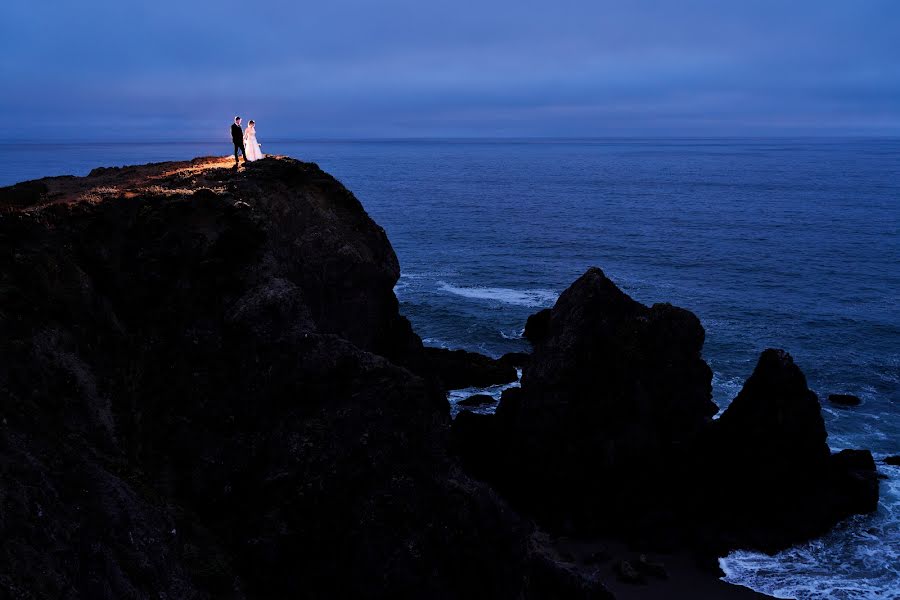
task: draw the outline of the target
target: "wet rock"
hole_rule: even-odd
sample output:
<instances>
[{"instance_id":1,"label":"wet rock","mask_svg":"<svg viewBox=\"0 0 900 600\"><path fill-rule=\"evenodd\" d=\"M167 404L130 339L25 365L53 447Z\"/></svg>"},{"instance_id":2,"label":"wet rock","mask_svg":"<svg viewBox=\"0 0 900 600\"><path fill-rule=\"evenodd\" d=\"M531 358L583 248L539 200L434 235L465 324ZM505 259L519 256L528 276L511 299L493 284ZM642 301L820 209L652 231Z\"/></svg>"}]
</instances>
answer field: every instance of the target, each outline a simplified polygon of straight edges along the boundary
<instances>
[{"instance_id":1,"label":"wet rock","mask_svg":"<svg viewBox=\"0 0 900 600\"><path fill-rule=\"evenodd\" d=\"M639 573L659 579L668 579L668 572L663 564L659 562L649 560L646 554L641 554L633 564L634 567Z\"/></svg>"},{"instance_id":2,"label":"wet rock","mask_svg":"<svg viewBox=\"0 0 900 600\"><path fill-rule=\"evenodd\" d=\"M634 584L642 584L646 583L646 579L628 560L618 560L613 566L613 570L619 580L625 583Z\"/></svg>"},{"instance_id":3,"label":"wet rock","mask_svg":"<svg viewBox=\"0 0 900 600\"><path fill-rule=\"evenodd\" d=\"M509 352L500 357L498 360L501 364L509 365L515 368L522 368L527 365L531 357L531 353L521 352Z\"/></svg>"},{"instance_id":4,"label":"wet rock","mask_svg":"<svg viewBox=\"0 0 900 600\"><path fill-rule=\"evenodd\" d=\"M452 430L452 448L463 460L469 473L478 478L487 479L493 475L498 463L497 455L502 452L502 445L504 441L500 436L494 415L479 414L466 410L462 410L453 421Z\"/></svg>"},{"instance_id":5,"label":"wet rock","mask_svg":"<svg viewBox=\"0 0 900 600\"><path fill-rule=\"evenodd\" d=\"M463 350L452 350L441 348L425 347L424 352L428 367L433 374L440 380L447 389L458 389L470 387L486 387L491 385L508 383L516 381L518 377L516 370L511 364L477 353Z\"/></svg>"},{"instance_id":6,"label":"wet rock","mask_svg":"<svg viewBox=\"0 0 900 600\"><path fill-rule=\"evenodd\" d=\"M607 562L612 558L609 552L605 549L597 549L588 553L583 559L583 563L587 565L594 565Z\"/></svg>"},{"instance_id":7,"label":"wet rock","mask_svg":"<svg viewBox=\"0 0 900 600\"><path fill-rule=\"evenodd\" d=\"M497 403L496 399L489 395L483 394L476 394L459 401L457 405L469 407L488 405Z\"/></svg>"},{"instance_id":8,"label":"wet rock","mask_svg":"<svg viewBox=\"0 0 900 600\"><path fill-rule=\"evenodd\" d=\"M544 309L528 317L524 330L523 335L532 345L537 345L543 342L546 338L549 332L549 326L551 314L551 309Z\"/></svg>"},{"instance_id":9,"label":"wet rock","mask_svg":"<svg viewBox=\"0 0 900 600\"><path fill-rule=\"evenodd\" d=\"M878 485L873 461L870 452L848 450L832 455L826 442L827 434L817 396L807 387L806 378L784 350L768 349L761 354L758 364L738 395L711 428L713 444L704 449L719 473L718 480L706 485L713 507L727 498L728 506L713 511L710 519L730 540L731 545L773 551L823 533L840 520L855 513L873 511L877 505ZM779 503L770 502L776 496Z\"/></svg>"},{"instance_id":10,"label":"wet rock","mask_svg":"<svg viewBox=\"0 0 900 600\"><path fill-rule=\"evenodd\" d=\"M886 464L896 466L900 466L900 455L896 455L894 456L890 456L885 458L884 461Z\"/></svg>"},{"instance_id":11,"label":"wet rock","mask_svg":"<svg viewBox=\"0 0 900 600\"><path fill-rule=\"evenodd\" d=\"M573 565L569 562L560 562L541 540L539 536L532 537L528 577L527 577L524 597L530 600L554 600L558 599L575 600L614 600L614 596L602 583L596 572L588 572Z\"/></svg>"},{"instance_id":12,"label":"wet rock","mask_svg":"<svg viewBox=\"0 0 900 600\"><path fill-rule=\"evenodd\" d=\"M861 399L857 396L849 394L832 394L828 396L828 401L833 404L840 406L857 406L861 404Z\"/></svg>"},{"instance_id":13,"label":"wet rock","mask_svg":"<svg viewBox=\"0 0 900 600\"><path fill-rule=\"evenodd\" d=\"M830 499L834 507L833 511L842 517L857 514L871 513L877 510L880 478L872 455L869 450L845 449L830 456L830 478L832 482L832 495Z\"/></svg>"}]
</instances>

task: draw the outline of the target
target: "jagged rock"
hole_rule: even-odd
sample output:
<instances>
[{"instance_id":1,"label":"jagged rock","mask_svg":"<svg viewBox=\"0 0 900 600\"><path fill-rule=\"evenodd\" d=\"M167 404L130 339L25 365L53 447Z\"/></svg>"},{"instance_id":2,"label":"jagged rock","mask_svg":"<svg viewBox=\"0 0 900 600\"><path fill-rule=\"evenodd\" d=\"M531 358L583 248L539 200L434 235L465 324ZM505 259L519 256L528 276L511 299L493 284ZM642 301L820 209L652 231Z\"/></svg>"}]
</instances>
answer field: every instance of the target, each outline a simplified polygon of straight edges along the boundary
<instances>
[{"instance_id":1,"label":"jagged rock","mask_svg":"<svg viewBox=\"0 0 900 600\"><path fill-rule=\"evenodd\" d=\"M521 390L510 390L502 398L493 424L490 419L457 419L453 429L466 464L477 462L476 472L494 482L516 502L542 516L545 523L558 526L570 519L580 528L619 526L646 526L640 521L665 504L665 486L658 486L658 477L669 471L681 448L717 410L711 399L711 371L699 355L705 335L697 317L687 311L668 305L643 306L619 290L599 269L590 269L561 295L546 317L546 330L523 374ZM496 447L498 452L487 458L483 449ZM500 441L482 439L486 436L497 436ZM477 449L469 459L467 447Z\"/></svg>"},{"instance_id":2,"label":"jagged rock","mask_svg":"<svg viewBox=\"0 0 900 600\"><path fill-rule=\"evenodd\" d=\"M515 368L521 368L527 365L530 360L531 356L529 353L523 352L509 352L500 357L497 361L502 364L511 366Z\"/></svg>"},{"instance_id":3,"label":"jagged rock","mask_svg":"<svg viewBox=\"0 0 900 600\"><path fill-rule=\"evenodd\" d=\"M453 437L452 441L455 452L464 457L466 470L471 474L479 478L488 480L497 479L496 468L502 462L497 460L497 454L504 452L503 445L506 441L501 435L495 415L478 414L467 410L462 410L453 421Z\"/></svg>"},{"instance_id":4,"label":"jagged rock","mask_svg":"<svg viewBox=\"0 0 900 600\"><path fill-rule=\"evenodd\" d=\"M875 463L870 451L855 449L846 449L831 455L829 465L830 475L833 482L830 500L834 506L833 511L841 518L855 514L873 513L877 508L879 493L879 486L878 482L881 478L877 472Z\"/></svg>"},{"instance_id":5,"label":"jagged rock","mask_svg":"<svg viewBox=\"0 0 900 600\"><path fill-rule=\"evenodd\" d=\"M605 587L599 578L595 577L589 579L576 571L563 566L546 558L535 558L530 564L530 575L526 581L524 596L525 600L615 600L615 596Z\"/></svg>"},{"instance_id":6,"label":"jagged rock","mask_svg":"<svg viewBox=\"0 0 900 600\"><path fill-rule=\"evenodd\" d=\"M841 406L857 406L861 404L861 399L857 396L849 394L832 394L828 396L828 401L833 404Z\"/></svg>"},{"instance_id":7,"label":"jagged rock","mask_svg":"<svg viewBox=\"0 0 900 600\"><path fill-rule=\"evenodd\" d=\"M759 467L767 471L777 467L786 473L803 466L807 468L823 466L831 455L826 442L827 435L818 400L814 392L808 389L805 377L788 353L781 350L769 349L763 352L754 371L737 396L723 413L716 424L720 438L720 447L727 450L729 464L750 468Z\"/></svg>"},{"instance_id":8,"label":"jagged rock","mask_svg":"<svg viewBox=\"0 0 900 600\"><path fill-rule=\"evenodd\" d=\"M516 381L518 377L517 373L513 365L506 362L499 361L478 353L461 350L452 350L441 348L425 347L424 352L428 367L444 385L448 389L458 389L470 387L486 387L491 385L508 383Z\"/></svg>"},{"instance_id":9,"label":"jagged rock","mask_svg":"<svg viewBox=\"0 0 900 600\"><path fill-rule=\"evenodd\" d=\"M743 389L717 422L710 419L717 409L710 399L711 372L701 357L704 331L693 313L665 304L644 307L624 294L597 269L591 269L562 294L553 309L534 318L544 326L519 388L506 390L494 415L461 415L453 424L454 444L470 473L495 485L517 507L534 516L545 528L582 534L606 533L652 547L692 547L704 555L717 555L737 547L774 551L821 534L847 515L875 510L878 496L878 480L869 451L830 452L819 402L787 352L767 349Z\"/></svg>"},{"instance_id":10,"label":"jagged rock","mask_svg":"<svg viewBox=\"0 0 900 600\"><path fill-rule=\"evenodd\" d=\"M446 453L449 409L443 390L428 370L420 341L400 314L392 289L399 275L398 261L385 235L348 190L313 164L269 157L233 172L227 160L209 159L92 171L90 178L52 178L0 190L0 387L4 424L0 429L0 586L19 597L127 598L520 597L530 573L529 526L484 486L465 476Z\"/></svg>"},{"instance_id":11,"label":"jagged rock","mask_svg":"<svg viewBox=\"0 0 900 600\"><path fill-rule=\"evenodd\" d=\"M0 214L24 207L30 206L41 201L47 194L49 190L46 184L40 181L29 181L16 184L10 187L2 188L2 202L0 202Z\"/></svg>"},{"instance_id":12,"label":"jagged rock","mask_svg":"<svg viewBox=\"0 0 900 600\"><path fill-rule=\"evenodd\" d=\"M552 545L544 535L537 533L531 537L529 569L526 581L524 599L529 600L614 600L614 596L603 584L596 571L588 571L580 569L569 561L561 561L556 552L551 549Z\"/></svg>"},{"instance_id":13,"label":"jagged rock","mask_svg":"<svg viewBox=\"0 0 900 600\"><path fill-rule=\"evenodd\" d=\"M599 549L591 552L585 556L583 560L584 564L589 565L593 565L598 564L609 561L612 557L608 551L604 549Z\"/></svg>"},{"instance_id":14,"label":"jagged rock","mask_svg":"<svg viewBox=\"0 0 900 600\"><path fill-rule=\"evenodd\" d=\"M628 560L619 560L614 563L613 570L620 581L631 584L642 584L646 583L646 579L643 574L638 571Z\"/></svg>"},{"instance_id":15,"label":"jagged rock","mask_svg":"<svg viewBox=\"0 0 900 600\"><path fill-rule=\"evenodd\" d=\"M763 352L753 373L738 395L711 428L713 443L704 450L715 460L718 480L706 486L713 505L725 500L729 506L718 510L714 520L733 546L746 546L772 551L823 533L841 519L855 513L876 510L878 486L873 459L868 451L844 451L832 456L826 442L827 434L817 397L807 386L806 379L789 354L781 350L769 349Z\"/></svg>"},{"instance_id":16,"label":"jagged rock","mask_svg":"<svg viewBox=\"0 0 900 600\"><path fill-rule=\"evenodd\" d=\"M548 334L551 311L551 309L544 309L528 317L522 336L534 345L538 345L544 341Z\"/></svg>"},{"instance_id":17,"label":"jagged rock","mask_svg":"<svg viewBox=\"0 0 900 600\"><path fill-rule=\"evenodd\" d=\"M458 402L458 405L467 407L488 405L490 404L494 404L498 401L491 396L486 394L475 394Z\"/></svg>"},{"instance_id":18,"label":"jagged rock","mask_svg":"<svg viewBox=\"0 0 900 600\"><path fill-rule=\"evenodd\" d=\"M705 331L691 312L666 304L658 304L649 308L633 300L616 287L599 269L591 268L563 293L550 313L547 337L536 350L523 376L523 386L530 408L536 411L562 400L574 404L569 410L589 419L590 425L613 431L636 420L668 420L669 424L659 424L676 436L683 431L689 433L718 411L711 399L711 371L700 356Z\"/></svg>"},{"instance_id":19,"label":"jagged rock","mask_svg":"<svg viewBox=\"0 0 900 600\"><path fill-rule=\"evenodd\" d=\"M884 461L886 464L896 466L900 466L900 455L895 455L897 456L890 456L885 458Z\"/></svg>"},{"instance_id":20,"label":"jagged rock","mask_svg":"<svg viewBox=\"0 0 900 600\"><path fill-rule=\"evenodd\" d=\"M639 573L660 579L668 579L668 572L664 565L660 562L652 561L648 559L647 555L641 554L633 564L633 566Z\"/></svg>"}]
</instances>

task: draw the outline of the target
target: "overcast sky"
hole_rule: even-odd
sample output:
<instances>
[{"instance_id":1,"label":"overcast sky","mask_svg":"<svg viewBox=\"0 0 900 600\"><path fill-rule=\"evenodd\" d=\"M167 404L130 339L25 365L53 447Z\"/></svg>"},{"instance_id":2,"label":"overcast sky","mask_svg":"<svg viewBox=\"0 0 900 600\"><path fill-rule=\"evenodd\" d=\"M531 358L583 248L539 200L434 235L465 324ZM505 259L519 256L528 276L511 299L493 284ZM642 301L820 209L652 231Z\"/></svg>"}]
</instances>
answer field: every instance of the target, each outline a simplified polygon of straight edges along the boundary
<instances>
[{"instance_id":1,"label":"overcast sky","mask_svg":"<svg viewBox=\"0 0 900 600\"><path fill-rule=\"evenodd\" d=\"M255 119L265 138L514 136L900 135L900 0L670 0L560 0L537 2L526 0L327 0L308 3L296 0L215 1L197 0L6 0L0 25L3 139L217 139L235 114Z\"/></svg>"}]
</instances>

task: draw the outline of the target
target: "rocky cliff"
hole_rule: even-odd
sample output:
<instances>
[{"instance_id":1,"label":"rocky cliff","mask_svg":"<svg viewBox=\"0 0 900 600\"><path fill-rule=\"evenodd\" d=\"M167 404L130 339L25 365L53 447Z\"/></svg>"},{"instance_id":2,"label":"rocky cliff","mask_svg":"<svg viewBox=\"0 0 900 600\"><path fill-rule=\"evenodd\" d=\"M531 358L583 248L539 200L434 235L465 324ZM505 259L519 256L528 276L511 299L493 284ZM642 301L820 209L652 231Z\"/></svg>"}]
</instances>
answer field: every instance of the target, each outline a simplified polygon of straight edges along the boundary
<instances>
[{"instance_id":1,"label":"rocky cliff","mask_svg":"<svg viewBox=\"0 0 900 600\"><path fill-rule=\"evenodd\" d=\"M0 474L0 589L13 598L137 598L538 597L555 586L554 571L529 551L530 528L485 486L468 478L447 454L448 406L439 376L440 355L428 360L391 291L399 275L398 261L384 233L346 188L314 165L274 156L236 171L216 159L97 170L83 178L52 178L0 189Z\"/></svg>"},{"instance_id":2,"label":"rocky cliff","mask_svg":"<svg viewBox=\"0 0 900 600\"><path fill-rule=\"evenodd\" d=\"M710 370L701 357L704 329L692 313L666 304L645 308L593 268L525 328L535 353L496 361L470 353L423 348L392 294L400 269L387 237L349 191L315 165L273 156L235 171L228 160L210 159L96 170L86 177L51 178L0 188L0 598L156 598L609 598L594 547L584 546L578 566L567 543L534 529L531 519L553 532L613 535L638 544L697 548L712 555L740 545L770 549L819 533L847 514L871 509L878 497L868 452L829 453L816 398L786 353L766 352L744 391L718 421L710 397ZM494 417L462 413L451 429L445 388L508 382L516 377L514 366L525 366L522 388L507 390Z\"/></svg>"}]
</instances>

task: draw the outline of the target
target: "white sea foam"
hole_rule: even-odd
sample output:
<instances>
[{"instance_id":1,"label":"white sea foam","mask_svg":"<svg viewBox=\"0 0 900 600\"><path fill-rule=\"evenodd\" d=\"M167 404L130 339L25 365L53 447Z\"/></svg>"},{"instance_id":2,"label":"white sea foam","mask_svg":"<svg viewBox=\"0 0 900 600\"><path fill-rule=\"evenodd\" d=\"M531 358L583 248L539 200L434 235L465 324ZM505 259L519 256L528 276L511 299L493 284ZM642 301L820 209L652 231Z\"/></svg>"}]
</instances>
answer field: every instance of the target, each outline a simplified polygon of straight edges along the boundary
<instances>
[{"instance_id":1,"label":"white sea foam","mask_svg":"<svg viewBox=\"0 0 900 600\"><path fill-rule=\"evenodd\" d=\"M879 508L877 514L854 517L838 526L836 530L822 538L788 549L773 556L747 551L736 551L721 559L720 564L727 582L740 585L780 598L794 598L806 600L883 600L900 598L900 506L900 468L879 464L879 469L890 477L882 482ZM863 571L867 577L859 576Z\"/></svg>"},{"instance_id":2,"label":"white sea foam","mask_svg":"<svg viewBox=\"0 0 900 600\"><path fill-rule=\"evenodd\" d=\"M487 300L528 307L548 307L553 305L558 297L558 293L544 289L536 289L518 290L509 288L491 287L462 287L449 284L439 280L438 285L440 290L462 297L479 300Z\"/></svg>"},{"instance_id":3,"label":"white sea foam","mask_svg":"<svg viewBox=\"0 0 900 600\"><path fill-rule=\"evenodd\" d=\"M393 291L396 297L400 300L401 293L409 287L409 283L400 279L395 285Z\"/></svg>"},{"instance_id":4,"label":"white sea foam","mask_svg":"<svg viewBox=\"0 0 900 600\"><path fill-rule=\"evenodd\" d=\"M422 341L425 346L435 347L447 349L451 349L452 345L451 343L441 339L431 337L422 338Z\"/></svg>"},{"instance_id":5,"label":"white sea foam","mask_svg":"<svg viewBox=\"0 0 900 600\"><path fill-rule=\"evenodd\" d=\"M429 283L437 279L455 276L459 273L454 270L435 270L437 271L417 272L410 272L402 271L398 280L394 287L394 292L400 301L404 301L407 294L412 297L421 292L423 287L430 287ZM404 298L401 298L400 292L403 292Z\"/></svg>"},{"instance_id":6,"label":"white sea foam","mask_svg":"<svg viewBox=\"0 0 900 600\"><path fill-rule=\"evenodd\" d=\"M714 370L711 383L713 390L713 400L719 408L718 413L712 418L717 419L742 389L745 381L739 377L725 377L719 372Z\"/></svg>"},{"instance_id":7,"label":"white sea foam","mask_svg":"<svg viewBox=\"0 0 900 600\"><path fill-rule=\"evenodd\" d=\"M464 408L477 413L490 414L494 412L496 408L496 404L472 407L459 407L458 402L476 394L486 394L498 401L504 390L515 387L520 387L522 370L517 368L517 380L514 382L482 388L478 387L473 387L456 390L452 390L448 392L448 400L451 406L451 415L454 417Z\"/></svg>"},{"instance_id":8,"label":"white sea foam","mask_svg":"<svg viewBox=\"0 0 900 600\"><path fill-rule=\"evenodd\" d=\"M524 332L524 328L520 328L512 331L506 332L502 330L499 331L500 335L505 339L513 340L522 339Z\"/></svg>"}]
</instances>

